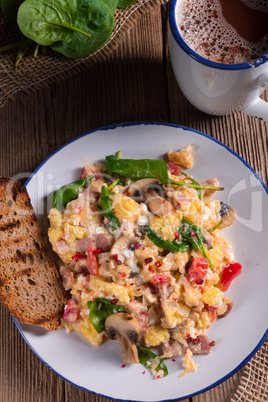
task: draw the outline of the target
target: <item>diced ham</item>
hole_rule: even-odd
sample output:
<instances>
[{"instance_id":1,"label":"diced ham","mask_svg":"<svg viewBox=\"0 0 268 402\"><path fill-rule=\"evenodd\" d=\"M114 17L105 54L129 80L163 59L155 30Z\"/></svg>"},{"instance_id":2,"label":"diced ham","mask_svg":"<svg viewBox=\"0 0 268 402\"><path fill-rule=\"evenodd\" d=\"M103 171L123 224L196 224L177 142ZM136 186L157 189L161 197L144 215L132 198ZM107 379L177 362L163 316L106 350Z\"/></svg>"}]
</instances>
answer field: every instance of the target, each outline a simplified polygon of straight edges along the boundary
<instances>
[{"instance_id":1,"label":"diced ham","mask_svg":"<svg viewBox=\"0 0 268 402\"><path fill-rule=\"evenodd\" d=\"M64 309L63 318L66 321L72 323L74 323L80 320L81 320L80 311L79 305L75 303L75 301L71 299L70 299L66 305Z\"/></svg>"},{"instance_id":2,"label":"diced ham","mask_svg":"<svg viewBox=\"0 0 268 402\"><path fill-rule=\"evenodd\" d=\"M93 246L93 239L89 237L83 237L85 238L78 239L75 244L75 248L77 252L85 252L89 247Z\"/></svg>"},{"instance_id":3,"label":"diced ham","mask_svg":"<svg viewBox=\"0 0 268 402\"><path fill-rule=\"evenodd\" d=\"M169 190L166 194L167 194L168 200L169 198L172 205L173 205L175 209L179 209L181 207L188 205L190 201L189 200L186 196L185 196L179 191L174 190L174 191Z\"/></svg>"},{"instance_id":4,"label":"diced ham","mask_svg":"<svg viewBox=\"0 0 268 402\"><path fill-rule=\"evenodd\" d=\"M101 233L96 235L96 247L97 249L100 248L102 252L103 251L108 251L111 245L112 239L112 238L109 234Z\"/></svg>"},{"instance_id":5,"label":"diced ham","mask_svg":"<svg viewBox=\"0 0 268 402\"><path fill-rule=\"evenodd\" d=\"M164 300L169 299L169 298L174 291L174 287L172 286L168 283L159 283L158 288L159 294L161 299Z\"/></svg>"},{"instance_id":6,"label":"diced ham","mask_svg":"<svg viewBox=\"0 0 268 402\"><path fill-rule=\"evenodd\" d=\"M93 247L89 247L87 251L87 266L89 270L90 274L94 275L98 275L98 264L95 252L95 248Z\"/></svg>"},{"instance_id":7,"label":"diced ham","mask_svg":"<svg viewBox=\"0 0 268 402\"><path fill-rule=\"evenodd\" d=\"M92 175L93 175L93 179L91 180L97 180L101 179L101 175L99 171L95 168L94 167L87 164L86 165L86 166L82 168L82 170L80 174L80 179L83 180L88 177Z\"/></svg>"},{"instance_id":8,"label":"diced ham","mask_svg":"<svg viewBox=\"0 0 268 402\"><path fill-rule=\"evenodd\" d=\"M62 283L65 290L70 290L72 287L74 283L74 273L68 269L65 265L62 264L60 267L59 271L62 279Z\"/></svg>"},{"instance_id":9,"label":"diced ham","mask_svg":"<svg viewBox=\"0 0 268 402\"><path fill-rule=\"evenodd\" d=\"M211 353L212 349L212 347L209 338L205 335L201 335L196 338L197 339L191 340L190 337L188 343L187 341L187 346L179 342L175 341L171 341L163 345L162 349L163 357L185 356L187 349L190 349L193 354L196 355L203 354L207 354Z\"/></svg>"},{"instance_id":10,"label":"diced ham","mask_svg":"<svg viewBox=\"0 0 268 402\"><path fill-rule=\"evenodd\" d=\"M54 245L56 249L55 251L60 255L62 255L70 251L70 247L69 246L64 240L59 240L61 241L56 241L54 244Z\"/></svg>"},{"instance_id":11,"label":"diced ham","mask_svg":"<svg viewBox=\"0 0 268 402\"><path fill-rule=\"evenodd\" d=\"M212 178L200 183L200 185L205 186L214 187L218 187L219 185L218 179L216 178ZM206 202L210 200L216 191L217 190L203 190L203 198L204 202Z\"/></svg>"},{"instance_id":12,"label":"diced ham","mask_svg":"<svg viewBox=\"0 0 268 402\"><path fill-rule=\"evenodd\" d=\"M144 329L148 328L148 312L146 306L136 300L134 300L130 303L129 304L129 312L138 320L141 325L142 328Z\"/></svg>"},{"instance_id":13,"label":"diced ham","mask_svg":"<svg viewBox=\"0 0 268 402\"><path fill-rule=\"evenodd\" d=\"M178 165L170 161L168 163L167 161L167 166L168 170L171 174L176 176L180 176L181 172L182 172L182 168Z\"/></svg>"}]
</instances>

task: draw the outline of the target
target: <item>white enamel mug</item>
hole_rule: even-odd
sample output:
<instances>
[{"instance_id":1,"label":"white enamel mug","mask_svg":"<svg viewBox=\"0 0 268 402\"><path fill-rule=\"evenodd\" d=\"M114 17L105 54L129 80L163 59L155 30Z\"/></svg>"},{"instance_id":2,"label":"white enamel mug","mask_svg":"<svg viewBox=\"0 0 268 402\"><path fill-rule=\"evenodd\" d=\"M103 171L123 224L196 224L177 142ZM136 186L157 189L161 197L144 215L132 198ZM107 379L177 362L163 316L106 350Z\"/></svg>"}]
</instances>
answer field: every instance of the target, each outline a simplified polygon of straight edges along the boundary
<instances>
[{"instance_id":1,"label":"white enamel mug","mask_svg":"<svg viewBox=\"0 0 268 402\"><path fill-rule=\"evenodd\" d=\"M199 55L195 52L185 43L180 34L177 26L176 19L178 5L181 0L171 0L169 11L169 49L172 67L179 86L187 99L197 108L206 113L213 115L228 115L241 110L247 114L262 118L268 122L268 103L259 97L268 86L268 53L256 60L249 62L238 64L224 64L211 61Z\"/></svg>"}]
</instances>

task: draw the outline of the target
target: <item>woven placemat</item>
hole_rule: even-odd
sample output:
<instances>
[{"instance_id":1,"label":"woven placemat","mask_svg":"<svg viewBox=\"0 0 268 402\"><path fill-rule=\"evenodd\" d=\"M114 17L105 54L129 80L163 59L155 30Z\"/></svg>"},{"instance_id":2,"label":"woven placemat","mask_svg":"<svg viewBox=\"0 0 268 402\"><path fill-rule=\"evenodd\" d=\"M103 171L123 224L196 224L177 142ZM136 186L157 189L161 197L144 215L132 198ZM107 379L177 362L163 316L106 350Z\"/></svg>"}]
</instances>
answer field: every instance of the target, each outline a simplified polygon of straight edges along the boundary
<instances>
[{"instance_id":1,"label":"woven placemat","mask_svg":"<svg viewBox=\"0 0 268 402\"><path fill-rule=\"evenodd\" d=\"M250 361L246 364L244 372L242 378L233 398L232 397L231 402L242 402L246 401L251 402L268 402L268 338L259 350Z\"/></svg>"},{"instance_id":2,"label":"woven placemat","mask_svg":"<svg viewBox=\"0 0 268 402\"><path fill-rule=\"evenodd\" d=\"M137 0L132 6L124 10L117 10L115 14L115 28L112 36L108 42L99 50L83 59L71 60L47 48L46 54L40 54L35 58L30 54L33 53L33 49L29 50L25 58L24 57L16 69L15 64L17 50L10 50L0 54L0 108L4 105L8 99L14 96L17 92L22 90L28 92L44 85L49 85L59 79L64 79L69 77L80 71L88 68L93 63L97 63L102 60L115 49L121 39L129 29L138 19L142 14L151 10L155 7L168 1L169 0ZM18 41L18 36L8 31L6 28L1 13L0 16L0 47Z\"/></svg>"}]
</instances>

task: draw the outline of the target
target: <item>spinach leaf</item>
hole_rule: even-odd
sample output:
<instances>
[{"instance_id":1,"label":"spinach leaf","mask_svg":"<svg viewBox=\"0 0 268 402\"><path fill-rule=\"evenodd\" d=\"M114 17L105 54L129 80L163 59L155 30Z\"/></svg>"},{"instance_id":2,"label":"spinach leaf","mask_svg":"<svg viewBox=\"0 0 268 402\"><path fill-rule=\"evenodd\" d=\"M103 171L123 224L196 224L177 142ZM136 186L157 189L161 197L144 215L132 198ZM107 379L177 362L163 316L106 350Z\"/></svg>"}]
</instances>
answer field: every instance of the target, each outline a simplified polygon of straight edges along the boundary
<instances>
[{"instance_id":1,"label":"spinach leaf","mask_svg":"<svg viewBox=\"0 0 268 402\"><path fill-rule=\"evenodd\" d=\"M71 41L74 34L74 32L79 32L87 37L91 35L79 29L76 23L77 17L77 0L25 0L18 9L18 24L21 31L25 36L42 45L51 45L57 41L62 41L67 42Z\"/></svg>"},{"instance_id":2,"label":"spinach leaf","mask_svg":"<svg viewBox=\"0 0 268 402\"><path fill-rule=\"evenodd\" d=\"M70 58L77 58L84 57L92 53L93 53L106 43L111 36L115 24L114 13L116 8L117 0L79 0L78 4L76 25L81 30L88 33L91 36L88 38L78 32L75 32L71 40L67 43L64 41L54 43L51 47L54 50Z\"/></svg>"},{"instance_id":3,"label":"spinach leaf","mask_svg":"<svg viewBox=\"0 0 268 402\"><path fill-rule=\"evenodd\" d=\"M105 327L105 321L108 316L112 314L120 312L124 312L126 311L124 307L122 306L111 303L108 299L102 298L97 298L93 300L95 301L90 301L87 303L89 310L89 317L90 321L98 333L100 333L104 331Z\"/></svg>"},{"instance_id":4,"label":"spinach leaf","mask_svg":"<svg viewBox=\"0 0 268 402\"><path fill-rule=\"evenodd\" d=\"M13 31L18 29L17 19L17 15L19 7L23 1L24 0L1 0L1 8L5 23L8 28Z\"/></svg>"},{"instance_id":5,"label":"spinach leaf","mask_svg":"<svg viewBox=\"0 0 268 402\"><path fill-rule=\"evenodd\" d=\"M203 243L204 239L201 229L187 220L184 216L182 219L183 225L180 227L179 232L183 239L185 239L190 245L195 250L199 250L201 249L204 256L208 261L211 270L214 270L214 268L206 250Z\"/></svg>"},{"instance_id":6,"label":"spinach leaf","mask_svg":"<svg viewBox=\"0 0 268 402\"><path fill-rule=\"evenodd\" d=\"M168 370L163 360L159 356L148 349L137 345L139 359L141 364L150 369L151 371L154 361L159 361L159 363L155 369L156 372L163 370L164 372L164 376L165 378L168 374Z\"/></svg>"},{"instance_id":7,"label":"spinach leaf","mask_svg":"<svg viewBox=\"0 0 268 402\"><path fill-rule=\"evenodd\" d=\"M90 176L85 179L74 182L63 186L59 189L49 194L48 197L53 203L53 207L59 210L64 210L67 204L71 201L77 198L79 193L80 189L84 188L91 180L94 176Z\"/></svg>"},{"instance_id":8,"label":"spinach leaf","mask_svg":"<svg viewBox=\"0 0 268 402\"><path fill-rule=\"evenodd\" d=\"M112 211L112 202L110 198L111 191L114 186L119 182L119 179L117 179L108 187L104 186L103 185L101 189L100 206L100 210L103 215L109 220L109 224L112 230L117 230L120 226L120 224L118 220Z\"/></svg>"},{"instance_id":9,"label":"spinach leaf","mask_svg":"<svg viewBox=\"0 0 268 402\"><path fill-rule=\"evenodd\" d=\"M138 180L146 178L154 178L159 180L163 184L171 184L203 189L223 190L223 187L214 187L202 186L198 184L181 182L170 179L168 173L167 164L163 160L143 159L139 160L129 159L124 159L118 158L114 155L106 156L106 166L107 170L120 175L126 177L130 178L134 180Z\"/></svg>"},{"instance_id":10,"label":"spinach leaf","mask_svg":"<svg viewBox=\"0 0 268 402\"><path fill-rule=\"evenodd\" d=\"M157 236L155 232L152 229L148 228L150 229L146 228L148 238L156 245L159 247L171 252L184 252L188 251L190 247L188 241L183 240L181 241L175 239L173 242L166 241Z\"/></svg>"},{"instance_id":11,"label":"spinach leaf","mask_svg":"<svg viewBox=\"0 0 268 402\"><path fill-rule=\"evenodd\" d=\"M135 3L136 0L118 0L117 7L119 9L124 9L131 6L131 5Z\"/></svg>"}]
</instances>

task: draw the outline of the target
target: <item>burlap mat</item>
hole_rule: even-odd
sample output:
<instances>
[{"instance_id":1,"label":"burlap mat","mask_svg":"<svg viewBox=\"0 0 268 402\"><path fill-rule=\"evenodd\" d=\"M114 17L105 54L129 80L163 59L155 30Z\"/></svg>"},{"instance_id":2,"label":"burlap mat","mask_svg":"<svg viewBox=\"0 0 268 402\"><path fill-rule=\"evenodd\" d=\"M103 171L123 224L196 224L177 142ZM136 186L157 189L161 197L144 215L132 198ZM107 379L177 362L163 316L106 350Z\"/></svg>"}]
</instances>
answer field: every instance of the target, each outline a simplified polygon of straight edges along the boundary
<instances>
[{"instance_id":1,"label":"burlap mat","mask_svg":"<svg viewBox=\"0 0 268 402\"><path fill-rule=\"evenodd\" d=\"M14 66L16 58L17 50L10 50L0 54L0 107L2 107L9 98L14 96L19 91L23 90L27 92L44 85L49 85L59 79L67 78L80 71L87 68L92 64L104 59L109 54L113 51L127 31L142 14L151 10L158 5L169 0L137 0L132 6L124 10L117 10L115 16L115 28L111 39L99 50L93 54L81 59L74 60L68 59L47 48L45 54L39 54L37 58L32 57L34 48L30 49L17 68ZM0 47L18 41L18 36L11 33L7 30L0 13Z\"/></svg>"},{"instance_id":2,"label":"burlap mat","mask_svg":"<svg viewBox=\"0 0 268 402\"><path fill-rule=\"evenodd\" d=\"M231 400L231 402L242 402L246 401L251 402L268 402L268 338L259 350L250 361L246 364L244 372L241 380L237 390L236 390L235 394Z\"/></svg>"}]
</instances>

